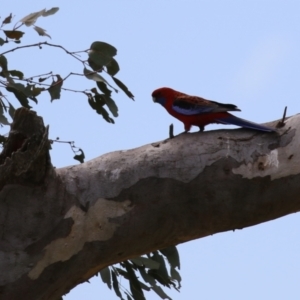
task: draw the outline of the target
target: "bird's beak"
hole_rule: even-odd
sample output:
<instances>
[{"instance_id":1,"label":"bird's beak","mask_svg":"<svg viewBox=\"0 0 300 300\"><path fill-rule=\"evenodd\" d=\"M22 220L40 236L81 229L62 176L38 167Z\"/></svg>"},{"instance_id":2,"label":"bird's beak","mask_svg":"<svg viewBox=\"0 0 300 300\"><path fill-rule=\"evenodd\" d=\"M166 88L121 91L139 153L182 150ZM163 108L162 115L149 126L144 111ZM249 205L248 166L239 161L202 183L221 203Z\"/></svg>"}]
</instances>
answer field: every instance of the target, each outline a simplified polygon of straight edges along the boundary
<instances>
[{"instance_id":1,"label":"bird's beak","mask_svg":"<svg viewBox=\"0 0 300 300\"><path fill-rule=\"evenodd\" d=\"M152 97L153 102L157 102L155 97Z\"/></svg>"}]
</instances>

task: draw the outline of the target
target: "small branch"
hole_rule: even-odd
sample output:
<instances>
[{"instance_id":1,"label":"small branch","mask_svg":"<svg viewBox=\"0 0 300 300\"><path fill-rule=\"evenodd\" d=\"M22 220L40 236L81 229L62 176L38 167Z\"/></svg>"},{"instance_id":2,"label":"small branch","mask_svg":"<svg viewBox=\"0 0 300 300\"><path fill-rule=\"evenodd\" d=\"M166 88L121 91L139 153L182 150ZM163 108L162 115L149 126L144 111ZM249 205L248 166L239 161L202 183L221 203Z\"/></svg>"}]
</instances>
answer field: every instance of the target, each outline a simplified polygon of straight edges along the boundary
<instances>
[{"instance_id":1,"label":"small branch","mask_svg":"<svg viewBox=\"0 0 300 300\"><path fill-rule=\"evenodd\" d=\"M84 60L81 60L76 54L76 53L83 52L87 52L87 50L84 50L75 52L71 52L69 51L65 48L63 46L49 43L46 40L45 42L41 42L33 44L21 46L19 46L4 52L0 54L1 55L7 54L8 53L13 52L16 50L22 49L25 48L36 47L43 48L40 46L45 45L62 49L63 50L68 54L70 55L84 64Z\"/></svg>"},{"instance_id":2,"label":"small branch","mask_svg":"<svg viewBox=\"0 0 300 300\"><path fill-rule=\"evenodd\" d=\"M44 76L50 75L48 76L52 75L52 71L49 72L44 74L42 74L29 77L30 78L26 80L29 80L33 78Z\"/></svg>"},{"instance_id":3,"label":"small branch","mask_svg":"<svg viewBox=\"0 0 300 300\"><path fill-rule=\"evenodd\" d=\"M75 142L73 141L60 141L59 138L54 139L56 140L49 139L49 141L52 145L54 142L59 143L69 144L74 154L77 154L80 150L79 151L80 148L76 146L75 147ZM78 150L76 150L77 148Z\"/></svg>"},{"instance_id":4,"label":"small branch","mask_svg":"<svg viewBox=\"0 0 300 300\"><path fill-rule=\"evenodd\" d=\"M169 127L169 137L170 139L174 138L174 127L172 123Z\"/></svg>"},{"instance_id":5,"label":"small branch","mask_svg":"<svg viewBox=\"0 0 300 300\"><path fill-rule=\"evenodd\" d=\"M24 81L27 82L35 84L42 86L49 87L53 86L55 85L45 83L37 82L29 79L24 79L14 78L14 80ZM64 88L62 87L61 89L66 91L70 91L73 92L86 94L87 89L83 91L70 89L68 88ZM61 80L63 81L69 77L71 75L78 75L83 76L82 74L72 73L71 73L63 79ZM30 78L39 77L37 76L32 76L34 77L30 77ZM7 85L3 85L3 87L7 87ZM57 82L59 83L62 81ZM46 75L48 74L43 74Z\"/></svg>"},{"instance_id":6,"label":"small branch","mask_svg":"<svg viewBox=\"0 0 300 300\"><path fill-rule=\"evenodd\" d=\"M287 109L287 105L284 110L283 116L281 122L280 120L276 126L276 128L281 128L285 126L285 121Z\"/></svg>"},{"instance_id":7,"label":"small branch","mask_svg":"<svg viewBox=\"0 0 300 300\"><path fill-rule=\"evenodd\" d=\"M14 31L18 29L22 26L25 24L21 22L21 23L19 26L15 26L20 22L17 22L14 27L13 29Z\"/></svg>"}]
</instances>

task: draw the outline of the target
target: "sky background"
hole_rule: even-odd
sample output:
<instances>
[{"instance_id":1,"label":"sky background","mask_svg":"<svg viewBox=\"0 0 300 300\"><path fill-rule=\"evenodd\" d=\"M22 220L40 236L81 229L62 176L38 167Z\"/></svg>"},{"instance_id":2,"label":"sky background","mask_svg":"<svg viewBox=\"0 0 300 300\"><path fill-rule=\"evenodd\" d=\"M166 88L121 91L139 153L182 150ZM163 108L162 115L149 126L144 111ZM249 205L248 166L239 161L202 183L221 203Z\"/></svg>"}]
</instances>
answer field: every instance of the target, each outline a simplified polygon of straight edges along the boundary
<instances>
[{"instance_id":1,"label":"sky background","mask_svg":"<svg viewBox=\"0 0 300 300\"><path fill-rule=\"evenodd\" d=\"M107 123L90 108L84 95L68 92L61 92L61 99L50 103L50 97L48 93L39 98L39 105L32 103L33 109L43 116L45 124L50 124L50 138L73 141L85 151L86 161L111 151L133 148L164 139L168 136L168 126L173 122L176 134L183 131L183 126L179 121L172 119L161 106L152 102L151 94L154 89L165 86L193 95L198 95L215 101L236 104L243 111L235 113L240 117L261 123L281 118L284 107L288 105L288 115L299 113L300 43L300 1L253 0L167 1L158 0L144 1L22 1L10 0L2 7L0 23L11 11L14 15L13 24L28 14L45 8L60 7L59 12L52 16L38 19L36 25L46 29L52 40L40 36L31 28L19 28L25 32L21 45L47 40L55 44L59 44L71 51L86 50L93 41L104 41L113 45L118 49L117 60L122 70L115 76L124 82L135 96L134 102L121 92L113 95L119 108L119 116L114 125ZM300 263L300 219L298 213L283 218L241 230L219 234L183 244L178 246L181 262L182 288L180 292L165 290L174 300L187 299L250 299L299 299ZM43 47L43 49L24 49L6 55L10 69L21 69L27 77L51 71L64 77L71 72L82 73L83 65L57 48ZM87 283L77 286L63 300L96 299L114 300L118 298L101 281L98 276ZM61 168L75 163L71 150L67 145L55 144L51 153L53 165ZM93 82L81 77L71 77L63 86L80 90L95 87ZM154 293L146 293L147 300L161 299ZM222 125L210 125L205 130L211 130L226 127ZM0 53L16 45L12 43L0 48ZM8 127L3 127L0 133L8 133Z\"/></svg>"}]
</instances>

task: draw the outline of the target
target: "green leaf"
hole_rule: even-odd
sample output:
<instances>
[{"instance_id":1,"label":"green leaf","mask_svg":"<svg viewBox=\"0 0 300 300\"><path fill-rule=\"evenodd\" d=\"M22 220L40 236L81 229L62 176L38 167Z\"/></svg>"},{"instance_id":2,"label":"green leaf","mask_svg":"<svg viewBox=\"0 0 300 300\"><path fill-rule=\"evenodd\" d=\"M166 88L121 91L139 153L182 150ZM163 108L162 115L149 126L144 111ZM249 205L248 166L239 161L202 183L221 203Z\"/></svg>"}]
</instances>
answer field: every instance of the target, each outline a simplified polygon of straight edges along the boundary
<instances>
[{"instance_id":1,"label":"green leaf","mask_svg":"<svg viewBox=\"0 0 300 300\"><path fill-rule=\"evenodd\" d=\"M73 159L74 159L80 162L80 163L84 163L85 154L84 154L83 150L79 148L79 150L77 151L81 152L81 153L74 156Z\"/></svg>"},{"instance_id":2,"label":"green leaf","mask_svg":"<svg viewBox=\"0 0 300 300\"><path fill-rule=\"evenodd\" d=\"M7 63L8 65L6 57L4 55L0 55L0 65L2 69L2 70L6 71L7 69Z\"/></svg>"},{"instance_id":3,"label":"green leaf","mask_svg":"<svg viewBox=\"0 0 300 300\"><path fill-rule=\"evenodd\" d=\"M93 80L97 82L103 82L107 83L107 81L100 75L93 71L89 70L85 68L84 68L83 72L86 78L91 79L89 80Z\"/></svg>"},{"instance_id":4,"label":"green leaf","mask_svg":"<svg viewBox=\"0 0 300 300\"><path fill-rule=\"evenodd\" d=\"M135 300L146 300L143 293L140 283L138 280L132 267L128 261L124 261L123 263L125 264L126 269L129 276L129 282L130 288L132 295Z\"/></svg>"},{"instance_id":5,"label":"green leaf","mask_svg":"<svg viewBox=\"0 0 300 300\"><path fill-rule=\"evenodd\" d=\"M3 24L7 24L11 23L12 15L12 13L10 13L10 15L5 18L2 23L3 26Z\"/></svg>"},{"instance_id":6,"label":"green leaf","mask_svg":"<svg viewBox=\"0 0 300 300\"><path fill-rule=\"evenodd\" d=\"M54 7L50 9L45 11L42 15L44 17L45 17L55 14L59 9L59 7Z\"/></svg>"},{"instance_id":7,"label":"green leaf","mask_svg":"<svg viewBox=\"0 0 300 300\"><path fill-rule=\"evenodd\" d=\"M158 269L159 267L159 263L149 258L140 256L142 257L139 257L131 259L129 260L131 261L137 265L140 266L145 266L146 268L153 269Z\"/></svg>"},{"instance_id":8,"label":"green leaf","mask_svg":"<svg viewBox=\"0 0 300 300\"><path fill-rule=\"evenodd\" d=\"M18 77L19 79L23 79L24 78L24 74L20 71L16 70L10 70L8 71L11 76Z\"/></svg>"},{"instance_id":9,"label":"green leaf","mask_svg":"<svg viewBox=\"0 0 300 300\"><path fill-rule=\"evenodd\" d=\"M7 91L12 92L19 101L22 106L27 108L29 109L32 107L29 105L28 98L25 93L25 87L21 84L12 84L10 82L6 88Z\"/></svg>"},{"instance_id":10,"label":"green leaf","mask_svg":"<svg viewBox=\"0 0 300 300\"><path fill-rule=\"evenodd\" d=\"M3 94L1 92L0 90L0 113L3 113L5 109L5 112L7 112L7 109L3 102L1 98L2 95L3 97Z\"/></svg>"},{"instance_id":11,"label":"green leaf","mask_svg":"<svg viewBox=\"0 0 300 300\"><path fill-rule=\"evenodd\" d=\"M179 270L180 268L180 264L179 255L176 246L172 246L161 250L159 250L167 259L171 267L174 268L178 267Z\"/></svg>"},{"instance_id":12,"label":"green leaf","mask_svg":"<svg viewBox=\"0 0 300 300\"><path fill-rule=\"evenodd\" d=\"M148 271L148 274L151 275L162 284L166 286L170 287L170 284L172 284L167 270L163 256L161 256L156 250L150 258L156 261L160 264L159 268L157 270L153 270L153 269Z\"/></svg>"},{"instance_id":13,"label":"green leaf","mask_svg":"<svg viewBox=\"0 0 300 300\"><path fill-rule=\"evenodd\" d=\"M177 281L178 285L178 289L182 288L181 287L181 277L179 273L175 268L171 268L171 276L172 280Z\"/></svg>"},{"instance_id":14,"label":"green leaf","mask_svg":"<svg viewBox=\"0 0 300 300\"><path fill-rule=\"evenodd\" d=\"M127 295L127 300L134 300L131 296L130 294L125 291L126 297Z\"/></svg>"},{"instance_id":15,"label":"green leaf","mask_svg":"<svg viewBox=\"0 0 300 300\"><path fill-rule=\"evenodd\" d=\"M27 26L30 26L34 24L39 17L43 15L46 11L45 9L42 10L37 12L31 13L28 15L24 17L19 21L23 23Z\"/></svg>"},{"instance_id":16,"label":"green leaf","mask_svg":"<svg viewBox=\"0 0 300 300\"><path fill-rule=\"evenodd\" d=\"M41 83L42 82L43 82L49 78L50 77L43 77L45 78L41 77L37 80Z\"/></svg>"},{"instance_id":17,"label":"green leaf","mask_svg":"<svg viewBox=\"0 0 300 300\"><path fill-rule=\"evenodd\" d=\"M11 30L13 31L9 30L4 30L4 32L7 38L16 40L18 41L24 34L25 33L21 31Z\"/></svg>"},{"instance_id":18,"label":"green leaf","mask_svg":"<svg viewBox=\"0 0 300 300\"><path fill-rule=\"evenodd\" d=\"M109 117L109 115L105 108L102 107L101 112L101 114L105 120L109 123L113 124L115 123L113 119Z\"/></svg>"},{"instance_id":19,"label":"green leaf","mask_svg":"<svg viewBox=\"0 0 300 300\"><path fill-rule=\"evenodd\" d=\"M159 296L160 296L161 299L165 299L172 300L172 298L171 298L164 292L162 288L156 285L155 285L153 286L152 287L153 291Z\"/></svg>"},{"instance_id":20,"label":"green leaf","mask_svg":"<svg viewBox=\"0 0 300 300\"><path fill-rule=\"evenodd\" d=\"M34 25L33 28L40 36L46 36L50 38L51 40L51 36L50 35L46 33L46 30L40 27Z\"/></svg>"},{"instance_id":21,"label":"green leaf","mask_svg":"<svg viewBox=\"0 0 300 300\"><path fill-rule=\"evenodd\" d=\"M128 90L127 86L125 86L123 82L122 82L118 79L116 77L112 77L114 81L119 87L120 88L121 88L126 95L133 100L134 100L134 95Z\"/></svg>"},{"instance_id":22,"label":"green leaf","mask_svg":"<svg viewBox=\"0 0 300 300\"><path fill-rule=\"evenodd\" d=\"M0 39L0 46L4 45L6 42L6 41L1 38Z\"/></svg>"},{"instance_id":23,"label":"green leaf","mask_svg":"<svg viewBox=\"0 0 300 300\"><path fill-rule=\"evenodd\" d=\"M118 108L113 99L110 98L110 97L103 94L100 95L100 96L105 102L107 106L113 115L114 117L118 117Z\"/></svg>"},{"instance_id":24,"label":"green leaf","mask_svg":"<svg viewBox=\"0 0 300 300\"><path fill-rule=\"evenodd\" d=\"M150 291L151 289L151 288L142 282L140 281L138 281L140 286L143 290Z\"/></svg>"},{"instance_id":25,"label":"green leaf","mask_svg":"<svg viewBox=\"0 0 300 300\"><path fill-rule=\"evenodd\" d=\"M116 75L120 69L118 64L116 60L113 57L112 60L108 63L106 67L107 71L108 74L112 76Z\"/></svg>"},{"instance_id":26,"label":"green leaf","mask_svg":"<svg viewBox=\"0 0 300 300\"><path fill-rule=\"evenodd\" d=\"M57 80L52 79L54 80L53 81L51 85L48 89L48 91L50 94L51 98L51 102L56 99L60 99L60 94L63 83L63 81L59 74L55 75L57 78Z\"/></svg>"},{"instance_id":27,"label":"green leaf","mask_svg":"<svg viewBox=\"0 0 300 300\"><path fill-rule=\"evenodd\" d=\"M92 69L93 70L97 72L102 72L103 68L103 65L96 62L94 61L97 61L90 58L88 58L88 63L89 65Z\"/></svg>"},{"instance_id":28,"label":"green leaf","mask_svg":"<svg viewBox=\"0 0 300 300\"><path fill-rule=\"evenodd\" d=\"M148 283L152 286L156 285L156 281L155 281L154 277L153 277L146 272L144 267L139 267L138 269L144 281Z\"/></svg>"},{"instance_id":29,"label":"green leaf","mask_svg":"<svg viewBox=\"0 0 300 300\"><path fill-rule=\"evenodd\" d=\"M93 42L90 47L90 49L88 55L89 55L88 62L91 67L94 71L101 72L104 66L108 65L116 54L117 52L116 48L112 46L109 44L102 42Z\"/></svg>"},{"instance_id":30,"label":"green leaf","mask_svg":"<svg viewBox=\"0 0 300 300\"><path fill-rule=\"evenodd\" d=\"M0 135L0 145L1 143L3 147L5 143L7 141L7 137L6 137L2 135Z\"/></svg>"},{"instance_id":31,"label":"green leaf","mask_svg":"<svg viewBox=\"0 0 300 300\"><path fill-rule=\"evenodd\" d=\"M96 110L97 112L98 106L99 104L96 102L94 97L90 95L88 98L88 102L92 109Z\"/></svg>"},{"instance_id":32,"label":"green leaf","mask_svg":"<svg viewBox=\"0 0 300 300\"><path fill-rule=\"evenodd\" d=\"M115 56L117 53L117 49L113 46L107 43L99 41L96 41L92 43L90 47L90 50L99 52L111 57Z\"/></svg>"},{"instance_id":33,"label":"green leaf","mask_svg":"<svg viewBox=\"0 0 300 300\"><path fill-rule=\"evenodd\" d=\"M119 289L119 283L118 283L116 275L114 270L113 269L111 274L112 276L113 287L116 294L121 300L124 300Z\"/></svg>"},{"instance_id":34,"label":"green leaf","mask_svg":"<svg viewBox=\"0 0 300 300\"><path fill-rule=\"evenodd\" d=\"M11 103L9 101L9 114L12 119L14 118L15 110L15 109Z\"/></svg>"},{"instance_id":35,"label":"green leaf","mask_svg":"<svg viewBox=\"0 0 300 300\"><path fill-rule=\"evenodd\" d=\"M6 108L1 100L0 101L0 123L4 125L8 125L10 124L7 119L4 115L4 108L6 112Z\"/></svg>"},{"instance_id":36,"label":"green leaf","mask_svg":"<svg viewBox=\"0 0 300 300\"><path fill-rule=\"evenodd\" d=\"M120 268L116 267L115 266L115 270L117 270L119 275L123 276L125 279L129 280L129 278L128 273L124 270Z\"/></svg>"},{"instance_id":37,"label":"green leaf","mask_svg":"<svg viewBox=\"0 0 300 300\"><path fill-rule=\"evenodd\" d=\"M99 272L102 280L109 288L110 289L112 288L111 279L111 274L110 269L111 268L107 267L103 269Z\"/></svg>"},{"instance_id":38,"label":"green leaf","mask_svg":"<svg viewBox=\"0 0 300 300\"><path fill-rule=\"evenodd\" d=\"M102 107L100 110L100 113L107 122L113 124L115 123L113 119L109 117L109 115L105 108Z\"/></svg>"},{"instance_id":39,"label":"green leaf","mask_svg":"<svg viewBox=\"0 0 300 300\"><path fill-rule=\"evenodd\" d=\"M4 112L0 113L0 123L4 125L10 125L10 124L7 119L4 115L3 113Z\"/></svg>"},{"instance_id":40,"label":"green leaf","mask_svg":"<svg viewBox=\"0 0 300 300\"><path fill-rule=\"evenodd\" d=\"M40 11L32 13L24 17L19 21L23 23L27 26L30 26L34 24L38 18L42 16L45 17L55 14L59 9L58 7L54 7L48 10L44 9Z\"/></svg>"},{"instance_id":41,"label":"green leaf","mask_svg":"<svg viewBox=\"0 0 300 300\"><path fill-rule=\"evenodd\" d=\"M34 86L32 89L32 93L35 98L36 96L40 95L41 92L45 90L45 88L41 88L37 87Z\"/></svg>"},{"instance_id":42,"label":"green leaf","mask_svg":"<svg viewBox=\"0 0 300 300\"><path fill-rule=\"evenodd\" d=\"M105 95L110 96L112 92L112 91L108 89L106 84L102 82L98 82L96 83L98 87Z\"/></svg>"},{"instance_id":43,"label":"green leaf","mask_svg":"<svg viewBox=\"0 0 300 300\"><path fill-rule=\"evenodd\" d=\"M88 96L88 101L90 105L98 114L102 115L105 120L109 123L115 124L114 123L114 121L111 117L110 119L108 112L102 106L106 104L103 99L101 99L100 95L95 95L94 97L90 96L89 98Z\"/></svg>"},{"instance_id":44,"label":"green leaf","mask_svg":"<svg viewBox=\"0 0 300 300\"><path fill-rule=\"evenodd\" d=\"M166 299L173 300L169 297L168 297L162 289L162 288L156 285L156 282L154 278L150 274L146 273L145 269L143 268L139 268L140 273L144 281L150 283L151 287L155 293L156 292L162 299Z\"/></svg>"}]
</instances>

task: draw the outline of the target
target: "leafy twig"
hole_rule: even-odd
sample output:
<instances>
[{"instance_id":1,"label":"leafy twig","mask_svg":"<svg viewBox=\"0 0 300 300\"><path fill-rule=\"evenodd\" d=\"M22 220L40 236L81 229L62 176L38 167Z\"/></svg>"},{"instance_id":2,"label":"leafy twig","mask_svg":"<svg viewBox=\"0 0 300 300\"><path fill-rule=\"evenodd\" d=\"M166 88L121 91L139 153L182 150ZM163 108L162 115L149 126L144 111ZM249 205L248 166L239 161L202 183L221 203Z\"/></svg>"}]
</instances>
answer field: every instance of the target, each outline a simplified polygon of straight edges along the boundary
<instances>
[{"instance_id":1,"label":"leafy twig","mask_svg":"<svg viewBox=\"0 0 300 300\"><path fill-rule=\"evenodd\" d=\"M68 54L72 56L76 59L80 61L80 62L84 64L85 62L85 61L80 59L76 54L82 52L86 52L89 50L84 50L72 52L68 51L67 49L60 45L49 43L46 40L45 42L41 42L33 44L21 46L16 47L6 51L2 53L0 53L0 55L3 55L8 53L13 52L20 49L34 47L38 47L41 49L43 44L44 45L45 45L62 49L63 50Z\"/></svg>"}]
</instances>

